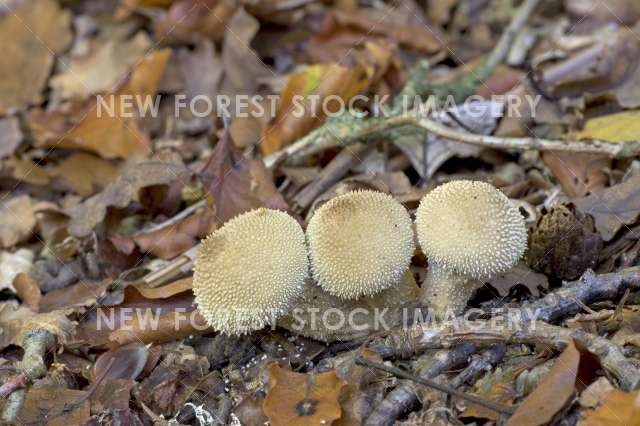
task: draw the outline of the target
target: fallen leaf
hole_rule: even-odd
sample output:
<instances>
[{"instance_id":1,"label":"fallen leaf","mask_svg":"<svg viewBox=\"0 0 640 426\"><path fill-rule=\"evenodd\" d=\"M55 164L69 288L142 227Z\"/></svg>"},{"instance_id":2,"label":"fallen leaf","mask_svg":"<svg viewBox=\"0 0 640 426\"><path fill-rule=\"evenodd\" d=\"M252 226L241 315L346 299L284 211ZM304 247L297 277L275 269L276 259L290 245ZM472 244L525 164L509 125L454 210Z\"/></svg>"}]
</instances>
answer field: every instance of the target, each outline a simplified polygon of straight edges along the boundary
<instances>
[{"instance_id":1,"label":"fallen leaf","mask_svg":"<svg viewBox=\"0 0 640 426\"><path fill-rule=\"evenodd\" d=\"M220 225L238 214L260 207L265 207L284 210L288 210L288 205L273 183L272 178L261 159L251 159L243 156L230 140L230 136L226 133L224 137L217 143L206 165L198 174L209 194L214 207L216 222Z\"/></svg>"},{"instance_id":2,"label":"fallen leaf","mask_svg":"<svg viewBox=\"0 0 640 426\"><path fill-rule=\"evenodd\" d=\"M575 133L569 134L568 137L572 139L584 139L603 140L613 142L636 141L640 138L640 110L634 110L632 111L625 111L588 120L585 125L583 130Z\"/></svg>"},{"instance_id":3,"label":"fallen leaf","mask_svg":"<svg viewBox=\"0 0 640 426\"><path fill-rule=\"evenodd\" d=\"M212 0L174 0L167 11L157 11L153 20L155 33L164 35L163 41L167 42L174 41L194 44L203 38L218 41L228 34L227 30L230 26L230 20L237 7L235 2Z\"/></svg>"},{"instance_id":4,"label":"fallen leaf","mask_svg":"<svg viewBox=\"0 0 640 426\"><path fill-rule=\"evenodd\" d=\"M598 409L590 411L584 412L584 419L578 422L578 426L640 426L640 391L626 392L615 389L604 396Z\"/></svg>"},{"instance_id":5,"label":"fallen leaf","mask_svg":"<svg viewBox=\"0 0 640 426\"><path fill-rule=\"evenodd\" d=\"M206 209L189 216L183 220L150 232L141 232L132 237L135 242L143 252L149 252L162 259L171 259L187 250L197 244L200 238L203 238L213 231L214 216L213 211Z\"/></svg>"},{"instance_id":6,"label":"fallen leaf","mask_svg":"<svg viewBox=\"0 0 640 426\"><path fill-rule=\"evenodd\" d=\"M140 129L137 122L138 115L151 115L155 100L154 96L170 56L170 49L164 49L149 53L144 59L135 65L128 82L113 94L108 94L100 98L92 97L86 102L77 105L70 112L33 110L27 115L27 120L37 142L41 146L52 148L78 149L93 152L105 158L127 158L131 156L147 156L151 151L148 138Z\"/></svg>"},{"instance_id":7,"label":"fallen leaf","mask_svg":"<svg viewBox=\"0 0 640 426\"><path fill-rule=\"evenodd\" d=\"M613 238L619 229L626 225L634 224L640 214L640 174L635 174L623 182L590 195L586 197L574 200L574 203L582 212L590 214L595 219L595 227L600 233L604 241L607 242Z\"/></svg>"},{"instance_id":8,"label":"fallen leaf","mask_svg":"<svg viewBox=\"0 0 640 426\"><path fill-rule=\"evenodd\" d=\"M146 378L137 386L139 393L139 400L146 404L154 413L158 413L168 417L173 416L179 411L206 376L209 371L210 366L206 357L195 354L193 347L181 344L167 353L164 358Z\"/></svg>"},{"instance_id":9,"label":"fallen leaf","mask_svg":"<svg viewBox=\"0 0 640 426\"><path fill-rule=\"evenodd\" d=\"M611 168L611 159L606 156L582 153L571 153L552 151L546 151L542 153L542 159L561 185L563 191L569 198L582 197L604 189L608 181L608 177L604 170Z\"/></svg>"},{"instance_id":10,"label":"fallen leaf","mask_svg":"<svg viewBox=\"0 0 640 426\"><path fill-rule=\"evenodd\" d=\"M61 387L46 386L38 388L33 387L29 389L23 404L19 412L18 417L23 424L45 424L48 426L60 426L77 425L82 424L88 420L90 416L90 405L86 391L68 389Z\"/></svg>"},{"instance_id":11,"label":"fallen leaf","mask_svg":"<svg viewBox=\"0 0 640 426\"><path fill-rule=\"evenodd\" d=\"M135 380L143 370L147 362L148 356L148 352L146 348L143 344L136 342L116 348L110 350L102 354L97 358L93 367L94 378L104 377L112 380L121 379L128 379Z\"/></svg>"},{"instance_id":12,"label":"fallen leaf","mask_svg":"<svg viewBox=\"0 0 640 426\"><path fill-rule=\"evenodd\" d=\"M36 313L39 311L39 307L42 296L38 283L29 273L23 272L19 272L15 277L13 281L13 286L17 295L29 309Z\"/></svg>"},{"instance_id":13,"label":"fallen leaf","mask_svg":"<svg viewBox=\"0 0 640 426\"><path fill-rule=\"evenodd\" d=\"M342 389L346 383L337 376L335 371L304 374L292 372L282 368L276 364L272 364L268 370L269 377L267 395L264 401L263 408L271 424L275 426L301 426L323 424L329 425L341 417L342 410L339 401L339 397Z\"/></svg>"},{"instance_id":14,"label":"fallen leaf","mask_svg":"<svg viewBox=\"0 0 640 426\"><path fill-rule=\"evenodd\" d=\"M104 219L108 207L125 207L132 201L137 199L139 190L145 186L168 184L176 180L185 181L189 180L190 173L182 163L181 159L175 154L160 154L150 160L135 165L127 169L102 191L69 210L70 221L68 228L70 234L79 237L88 235L93 229L98 224Z\"/></svg>"},{"instance_id":15,"label":"fallen leaf","mask_svg":"<svg viewBox=\"0 0 640 426\"><path fill-rule=\"evenodd\" d=\"M56 165L52 167L45 168L45 172L52 178L59 178L63 183L63 188L68 188L74 192L82 196L88 196L92 195L97 191L104 188L115 179L119 171L119 167L107 160L92 155L87 153L76 153L66 158Z\"/></svg>"},{"instance_id":16,"label":"fallen leaf","mask_svg":"<svg viewBox=\"0 0 640 426\"><path fill-rule=\"evenodd\" d=\"M18 147L23 142L23 136L18 118L9 116L0 119L0 158L6 157L12 155Z\"/></svg>"},{"instance_id":17,"label":"fallen leaf","mask_svg":"<svg viewBox=\"0 0 640 426\"><path fill-rule=\"evenodd\" d=\"M28 106L42 103L42 92L44 88L56 55L62 52L71 41L71 34L70 30L71 14L67 11L60 8L59 2L52 0L38 0L40 1L22 3L18 8L0 16L0 40L3 40L3 58L0 62L0 114L4 114L13 109L23 109Z\"/></svg>"},{"instance_id":18,"label":"fallen leaf","mask_svg":"<svg viewBox=\"0 0 640 426\"><path fill-rule=\"evenodd\" d=\"M537 426L547 424L571 399L577 390L583 390L594 380L596 371L599 366L599 362L595 356L583 348L580 348L572 341L557 359L549 372L538 386L518 407L516 411L507 421L506 426Z\"/></svg>"},{"instance_id":19,"label":"fallen leaf","mask_svg":"<svg viewBox=\"0 0 640 426\"><path fill-rule=\"evenodd\" d=\"M29 272L33 264L34 258L34 253L27 249L21 248L12 253L8 251L0 251L0 289L8 288L13 290L12 283L18 274Z\"/></svg>"},{"instance_id":20,"label":"fallen leaf","mask_svg":"<svg viewBox=\"0 0 640 426\"><path fill-rule=\"evenodd\" d=\"M492 276L487 282L497 290L500 296L505 296L509 293L510 289L518 285L524 285L534 297L539 297L541 288L545 290L549 288L549 281L546 275L532 271L524 262L519 262L516 266L505 272Z\"/></svg>"},{"instance_id":21,"label":"fallen leaf","mask_svg":"<svg viewBox=\"0 0 640 426\"><path fill-rule=\"evenodd\" d=\"M312 61L317 62L325 62L340 61L346 54L350 50L371 41L392 41L404 47L410 48L426 54L432 54L441 49L444 35L437 35L437 30L433 28L426 29L408 24L398 24L388 21L386 14L379 17L370 17L360 13L350 13L334 10L325 14L322 30L311 39L308 51Z\"/></svg>"},{"instance_id":22,"label":"fallen leaf","mask_svg":"<svg viewBox=\"0 0 640 426\"><path fill-rule=\"evenodd\" d=\"M83 55L76 56L72 55L68 64L68 68L61 73L52 77L49 84L56 98L65 99L78 99L82 100L91 95L111 92L117 89L126 78L130 69L143 58L151 46L151 42L146 33L140 32L128 40L124 38L128 35L124 28L105 39L92 40Z\"/></svg>"},{"instance_id":23,"label":"fallen leaf","mask_svg":"<svg viewBox=\"0 0 640 426\"><path fill-rule=\"evenodd\" d=\"M222 58L224 69L224 74L221 86L221 92L226 95L247 94L255 94L261 79L274 76L272 72L265 64L254 50L249 47L260 26L258 20L246 12L243 8L239 8L233 15L229 21L227 30L222 45ZM230 112L235 110L233 101L228 108ZM219 21L216 25L220 25Z\"/></svg>"},{"instance_id":24,"label":"fallen leaf","mask_svg":"<svg viewBox=\"0 0 640 426\"><path fill-rule=\"evenodd\" d=\"M33 228L37 224L30 197L26 195L21 195L3 202L0 206L0 248L9 248L31 237Z\"/></svg>"},{"instance_id":25,"label":"fallen leaf","mask_svg":"<svg viewBox=\"0 0 640 426\"><path fill-rule=\"evenodd\" d=\"M432 134L417 136L401 136L392 142L407 155L413 167L423 179L430 179L443 164L450 159L457 156L462 158L477 157L482 150L480 147L449 140L440 137ZM446 111L437 111L432 114L432 119L458 129L464 129L480 134L491 134L496 126L497 120L503 109L502 103L487 101L481 101L470 104L466 103L459 107L452 108Z\"/></svg>"}]
</instances>

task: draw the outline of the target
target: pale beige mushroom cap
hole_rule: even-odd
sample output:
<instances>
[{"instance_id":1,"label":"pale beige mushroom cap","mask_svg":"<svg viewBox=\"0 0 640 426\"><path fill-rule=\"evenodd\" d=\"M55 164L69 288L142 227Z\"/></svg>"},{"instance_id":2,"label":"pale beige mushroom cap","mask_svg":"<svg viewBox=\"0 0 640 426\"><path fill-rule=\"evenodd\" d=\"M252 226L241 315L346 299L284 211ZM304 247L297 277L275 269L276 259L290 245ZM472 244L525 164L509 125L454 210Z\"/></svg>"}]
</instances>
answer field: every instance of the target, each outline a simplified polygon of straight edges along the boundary
<instances>
[{"instance_id":1,"label":"pale beige mushroom cap","mask_svg":"<svg viewBox=\"0 0 640 426\"><path fill-rule=\"evenodd\" d=\"M302 293L305 280L308 276L308 258L304 233L297 221L284 212L262 208L242 214L232 219L205 239L200 246L194 270L193 289L198 309L211 327L226 334L239 335L263 328L288 312L295 299Z\"/></svg>"},{"instance_id":2,"label":"pale beige mushroom cap","mask_svg":"<svg viewBox=\"0 0 640 426\"><path fill-rule=\"evenodd\" d=\"M423 251L430 261L436 263L449 272L479 279L488 277L496 273L503 272L513 267L524 253L527 242L527 234L524 220L519 211L501 191L487 183L475 181L454 181L435 188L423 198L416 213L416 228L419 242Z\"/></svg>"},{"instance_id":3,"label":"pale beige mushroom cap","mask_svg":"<svg viewBox=\"0 0 640 426\"><path fill-rule=\"evenodd\" d=\"M408 269L414 249L413 233L410 218L404 207L387 194L369 190L350 192L332 199L318 209L310 220L307 230L312 272L317 283L326 291L332 295L347 299L355 299L362 296L369 296L397 285L404 272Z\"/></svg>"}]
</instances>

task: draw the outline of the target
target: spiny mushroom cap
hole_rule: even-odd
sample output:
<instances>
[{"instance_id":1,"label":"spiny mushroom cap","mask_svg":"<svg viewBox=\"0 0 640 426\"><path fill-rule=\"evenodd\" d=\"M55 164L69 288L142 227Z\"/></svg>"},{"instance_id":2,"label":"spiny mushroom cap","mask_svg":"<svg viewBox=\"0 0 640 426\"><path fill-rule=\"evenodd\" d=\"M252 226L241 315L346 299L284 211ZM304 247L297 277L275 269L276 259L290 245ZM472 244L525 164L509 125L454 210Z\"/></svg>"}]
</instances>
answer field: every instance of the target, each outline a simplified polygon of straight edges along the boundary
<instances>
[{"instance_id":1,"label":"spiny mushroom cap","mask_svg":"<svg viewBox=\"0 0 640 426\"><path fill-rule=\"evenodd\" d=\"M193 289L198 309L211 327L226 334L237 335L260 329L288 312L294 300L302 293L305 280L308 275L308 258L304 233L297 221L284 212L261 208L243 214L232 219L205 239L200 246L194 270Z\"/></svg>"},{"instance_id":2,"label":"spiny mushroom cap","mask_svg":"<svg viewBox=\"0 0 640 426\"><path fill-rule=\"evenodd\" d=\"M370 296L398 284L402 275L408 268L414 249L413 233L410 218L405 208L387 194L368 190L351 192L334 198L319 208L310 221L307 229L312 271L316 282L326 291L335 296L347 299L355 299L362 296Z\"/></svg>"},{"instance_id":3,"label":"spiny mushroom cap","mask_svg":"<svg viewBox=\"0 0 640 426\"><path fill-rule=\"evenodd\" d=\"M454 181L435 188L423 198L416 212L416 226L419 242L423 251L428 258L450 272L478 279L485 278L497 273L506 271L515 265L526 249L527 235L524 220L518 210L502 192L487 183L475 181Z\"/></svg>"}]
</instances>

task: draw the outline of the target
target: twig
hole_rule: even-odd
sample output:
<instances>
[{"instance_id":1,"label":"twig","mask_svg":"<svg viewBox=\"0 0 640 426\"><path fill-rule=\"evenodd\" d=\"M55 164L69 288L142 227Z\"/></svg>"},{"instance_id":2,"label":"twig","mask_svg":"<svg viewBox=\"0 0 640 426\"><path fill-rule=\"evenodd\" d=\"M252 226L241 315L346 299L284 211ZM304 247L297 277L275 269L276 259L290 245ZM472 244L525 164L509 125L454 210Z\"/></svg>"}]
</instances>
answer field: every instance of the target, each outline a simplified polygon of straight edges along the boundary
<instances>
[{"instance_id":1,"label":"twig","mask_svg":"<svg viewBox=\"0 0 640 426\"><path fill-rule=\"evenodd\" d=\"M566 284L559 289L548 294L543 298L531 303L525 303L519 311L520 318L524 321L530 319L534 315L537 320L548 322L554 322L564 317L580 312L584 306L602 300L615 300L623 296L627 290L634 291L640 291L640 267L630 267L617 272L599 275L590 270L586 272L577 280Z\"/></svg>"},{"instance_id":2,"label":"twig","mask_svg":"<svg viewBox=\"0 0 640 426\"><path fill-rule=\"evenodd\" d=\"M345 148L329 162L316 179L309 184L293 198L292 202L295 211L301 212L311 205L318 196L340 180L349 170L352 166L356 164L361 156L365 156L367 152L372 147L362 144L356 144L350 148Z\"/></svg>"},{"instance_id":3,"label":"twig","mask_svg":"<svg viewBox=\"0 0 640 426\"><path fill-rule=\"evenodd\" d=\"M517 344L544 345L553 350L561 351L573 340L577 341L598 357L604 369L618 381L621 389L628 391L640 388L640 370L624 356L622 348L605 338L577 329L570 329L538 321L525 321L517 316L495 317L490 320L467 320L459 318L436 324L418 324L406 330L400 329L393 330L385 339L372 341L372 349L385 356L400 354L407 355L406 348L411 348L417 354L429 349L446 348L463 341L469 341L479 345L491 345L499 342Z\"/></svg>"},{"instance_id":4,"label":"twig","mask_svg":"<svg viewBox=\"0 0 640 426\"><path fill-rule=\"evenodd\" d=\"M0 398L5 398L13 392L19 389L24 387L28 382L27 376L23 373L19 373L13 376L2 385L0 387Z\"/></svg>"},{"instance_id":5,"label":"twig","mask_svg":"<svg viewBox=\"0 0 640 426\"><path fill-rule=\"evenodd\" d=\"M502 414L510 415L515 412L515 408L485 400L474 395L459 391L453 387L449 386L427 379L419 377L398 368L375 362L359 356L356 360L357 364L363 365L382 370L400 378L409 380L454 396L458 397L487 408Z\"/></svg>"},{"instance_id":6,"label":"twig","mask_svg":"<svg viewBox=\"0 0 640 426\"><path fill-rule=\"evenodd\" d=\"M413 117L402 117L402 111L403 99L434 95L438 99L444 99L447 95L451 94L457 99L465 98L473 93L477 84L490 76L496 66L504 60L518 33L541 0L526 0L520 7L508 27L502 34L496 45L483 64L468 75L454 82L440 86L434 86L425 81L424 77L429 69L429 64L426 60L419 62L401 91L399 96L395 98L391 116L386 119L374 118L364 120L359 116L353 116L346 114L336 119L328 121L296 142L264 158L265 165L269 168L273 167L284 159L298 160L321 150L343 143L347 144L354 143L368 136L385 131L404 124L412 124ZM399 117L400 121L393 124L394 119ZM404 120L409 122L400 123Z\"/></svg>"},{"instance_id":7,"label":"twig","mask_svg":"<svg viewBox=\"0 0 640 426\"><path fill-rule=\"evenodd\" d=\"M402 415L414 409L419 403L418 395L415 389L415 385L410 381L402 381L395 387L375 409L370 415L365 422L365 426L374 426L391 425ZM414 363L417 376L422 379L427 380L434 378L446 371L459 366L465 364L470 356L476 351L476 345L471 342L464 342L448 350L441 351L434 355L426 354L422 356Z\"/></svg>"},{"instance_id":8,"label":"twig","mask_svg":"<svg viewBox=\"0 0 640 426\"><path fill-rule=\"evenodd\" d=\"M506 352L506 346L501 343L493 346L487 350L480 356L475 357L466 368L455 377L451 382L451 387L457 388L466 383L474 383L482 373L489 371L499 363L503 358Z\"/></svg>"}]
</instances>

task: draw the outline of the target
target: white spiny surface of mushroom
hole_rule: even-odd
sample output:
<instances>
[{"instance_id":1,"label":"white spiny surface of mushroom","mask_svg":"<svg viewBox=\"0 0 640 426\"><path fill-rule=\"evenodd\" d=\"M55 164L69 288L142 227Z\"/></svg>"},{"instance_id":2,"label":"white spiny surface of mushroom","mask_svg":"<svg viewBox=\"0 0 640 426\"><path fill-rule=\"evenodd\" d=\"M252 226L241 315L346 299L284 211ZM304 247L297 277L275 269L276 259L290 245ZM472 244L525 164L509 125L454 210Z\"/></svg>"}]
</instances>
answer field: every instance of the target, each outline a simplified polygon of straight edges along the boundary
<instances>
[{"instance_id":1,"label":"white spiny surface of mushroom","mask_svg":"<svg viewBox=\"0 0 640 426\"><path fill-rule=\"evenodd\" d=\"M201 242L194 270L193 289L198 309L211 327L226 334L237 335L261 329L289 311L294 300L302 293L305 280L308 276L308 257L304 233L297 221L284 212L262 208L236 216Z\"/></svg>"},{"instance_id":2,"label":"white spiny surface of mushroom","mask_svg":"<svg viewBox=\"0 0 640 426\"><path fill-rule=\"evenodd\" d=\"M527 234L524 221L519 211L503 193L489 184L476 181L453 181L436 188L424 197L416 213L416 227L420 245L428 258L450 272L479 279L508 270L515 265L525 251L527 242Z\"/></svg>"},{"instance_id":3,"label":"white spiny surface of mushroom","mask_svg":"<svg viewBox=\"0 0 640 426\"><path fill-rule=\"evenodd\" d=\"M351 192L334 198L319 208L310 221L307 230L312 272L317 283L327 292L338 297L349 299L373 295L381 291L398 285L401 277L408 268L414 249L413 233L410 218L404 207L387 194L369 190Z\"/></svg>"}]
</instances>

